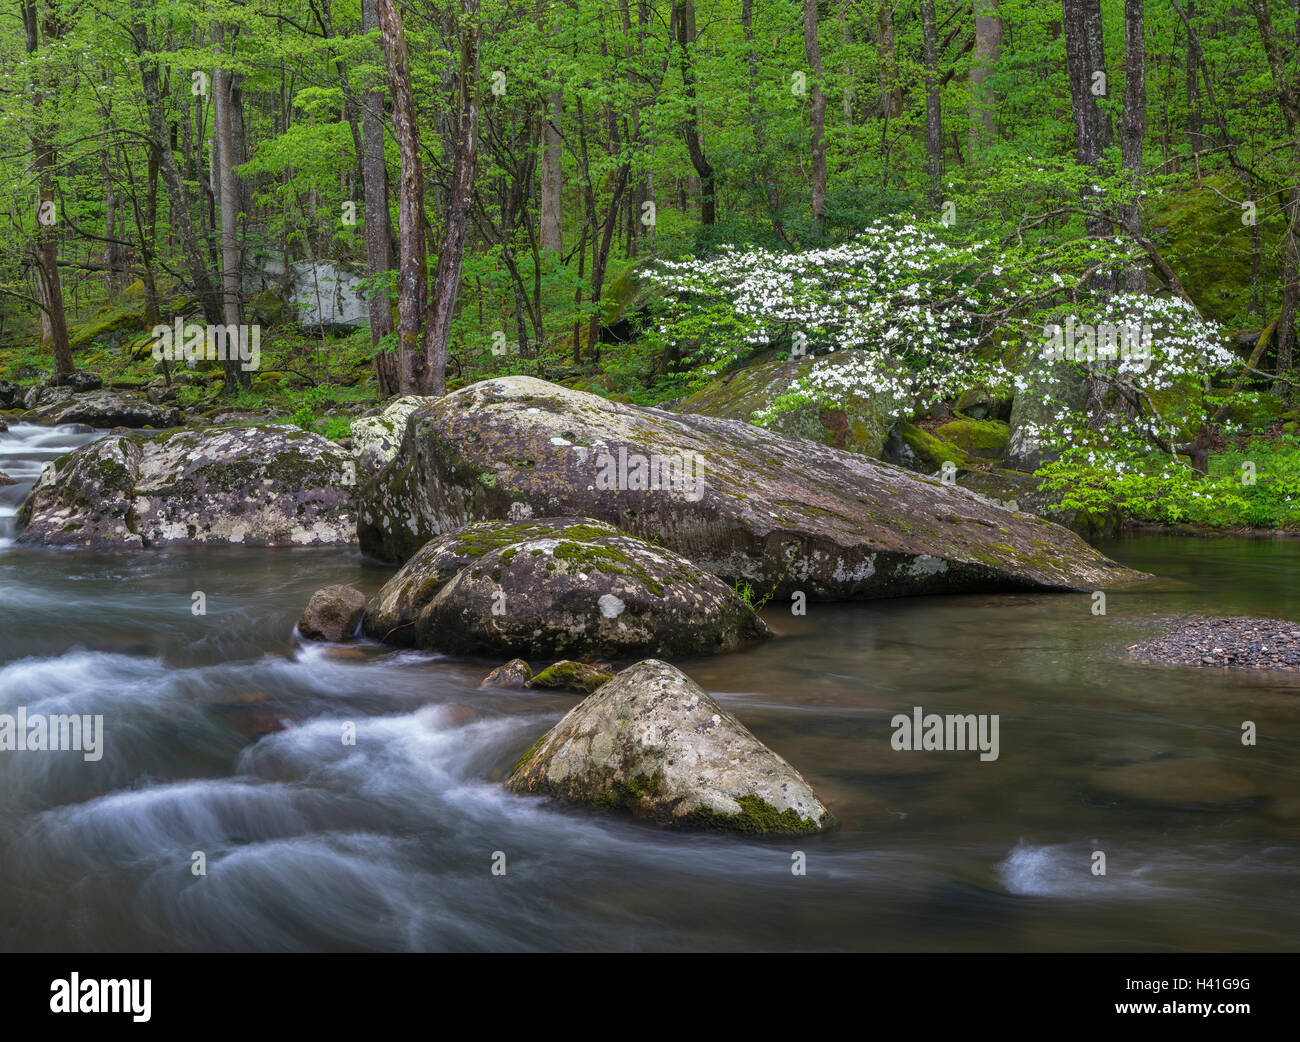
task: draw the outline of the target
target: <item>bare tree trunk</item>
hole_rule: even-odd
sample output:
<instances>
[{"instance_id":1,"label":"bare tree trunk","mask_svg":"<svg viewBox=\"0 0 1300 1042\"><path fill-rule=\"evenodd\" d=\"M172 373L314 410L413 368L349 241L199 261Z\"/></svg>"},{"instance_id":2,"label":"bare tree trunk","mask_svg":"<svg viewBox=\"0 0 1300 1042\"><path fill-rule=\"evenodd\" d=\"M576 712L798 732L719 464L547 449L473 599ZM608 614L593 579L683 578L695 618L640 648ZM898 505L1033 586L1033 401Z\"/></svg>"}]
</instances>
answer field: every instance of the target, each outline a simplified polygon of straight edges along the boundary
<instances>
[{"instance_id":1,"label":"bare tree trunk","mask_svg":"<svg viewBox=\"0 0 1300 1042\"><path fill-rule=\"evenodd\" d=\"M825 117L826 101L823 86L823 71L818 36L818 0L803 0L803 29L805 53L813 80L810 108L812 168L811 201L813 222L818 238L825 232L825 211L827 188L827 173L825 139Z\"/></svg>"},{"instance_id":2,"label":"bare tree trunk","mask_svg":"<svg viewBox=\"0 0 1300 1042\"><path fill-rule=\"evenodd\" d=\"M1087 0L1063 0L1063 27L1066 45L1068 74L1075 131L1075 148L1076 160L1080 165L1094 167L1100 157L1099 122L1096 99L1090 89L1093 81L1090 71L1092 63L1088 37ZM1106 222L1094 218L1085 218L1085 225L1090 236L1101 236L1107 233ZM1093 207L1091 195L1085 188L1083 201L1086 209Z\"/></svg>"},{"instance_id":3,"label":"bare tree trunk","mask_svg":"<svg viewBox=\"0 0 1300 1042\"><path fill-rule=\"evenodd\" d=\"M563 166L562 141L559 129L562 117L562 92L556 89L547 96L542 120L540 198L540 229L541 251L561 254L563 249L562 228L562 208ZM545 0L538 0L538 29L543 28Z\"/></svg>"},{"instance_id":4,"label":"bare tree trunk","mask_svg":"<svg viewBox=\"0 0 1300 1042\"><path fill-rule=\"evenodd\" d=\"M1110 97L1109 80L1104 45L1104 29L1100 0L1083 0L1086 28L1088 72L1090 89L1095 82L1104 85L1104 92L1099 96ZM1098 144L1102 151L1113 142L1113 130L1111 117L1105 109L1098 105L1096 111ZM1098 73L1102 74L1100 80L1095 79Z\"/></svg>"},{"instance_id":5,"label":"bare tree trunk","mask_svg":"<svg viewBox=\"0 0 1300 1042\"><path fill-rule=\"evenodd\" d=\"M780 199L777 181L772 172L772 165L768 150L763 114L759 106L756 91L759 76L757 52L753 28L753 0L742 0L741 20L747 49L748 78L747 83L747 96L749 115L758 161L758 173L763 183L765 200L774 231L784 240L785 235L780 217Z\"/></svg>"},{"instance_id":6,"label":"bare tree trunk","mask_svg":"<svg viewBox=\"0 0 1300 1042\"><path fill-rule=\"evenodd\" d=\"M889 120L901 116L903 103L897 65L892 0L877 0L876 7L877 41L880 71L881 110L883 119Z\"/></svg>"},{"instance_id":7,"label":"bare tree trunk","mask_svg":"<svg viewBox=\"0 0 1300 1042\"><path fill-rule=\"evenodd\" d=\"M692 164L700 180L701 202L701 223L707 226L714 225L716 218L715 172L704 151L700 131L700 119L697 104L692 56L690 52L696 41L695 9L692 0L680 0L674 6L672 15L679 47L680 67L687 104L687 111L683 131Z\"/></svg>"},{"instance_id":8,"label":"bare tree trunk","mask_svg":"<svg viewBox=\"0 0 1300 1042\"><path fill-rule=\"evenodd\" d=\"M928 198L931 206L938 207L942 197L941 184L943 155L942 134L942 118L938 85L937 62L937 36L934 5L934 0L921 0L926 88L926 143L928 190Z\"/></svg>"},{"instance_id":9,"label":"bare tree trunk","mask_svg":"<svg viewBox=\"0 0 1300 1042\"><path fill-rule=\"evenodd\" d=\"M1121 209L1124 226L1131 232L1141 231L1139 193L1143 169L1143 147L1146 125L1145 49L1143 0L1125 0L1125 36L1126 78L1124 107L1120 127L1120 139L1123 167L1128 174L1134 198ZM1139 264L1129 269L1125 277L1126 287L1133 292L1141 291L1145 284L1145 267Z\"/></svg>"},{"instance_id":10,"label":"bare tree trunk","mask_svg":"<svg viewBox=\"0 0 1300 1042\"><path fill-rule=\"evenodd\" d=\"M368 272L373 278L390 270L393 263L392 245L389 233L387 170L384 150L383 91L369 87L362 96L362 168ZM393 331L392 309L386 289L376 288L368 297L368 311L377 387L380 396L386 398L404 392L398 353L380 350L380 342ZM375 0L362 0L362 32L369 33L379 25Z\"/></svg>"},{"instance_id":11,"label":"bare tree trunk","mask_svg":"<svg viewBox=\"0 0 1300 1042\"><path fill-rule=\"evenodd\" d=\"M37 115L31 141L38 181L38 203L35 250L39 279L54 352L54 379L61 384L74 370L58 267L57 208L55 197L55 154L52 140L54 120L45 106L54 104L53 91L41 90L33 100ZM35 0L23 0L22 9L28 55L34 55L39 51L41 31ZM59 39L62 30L52 13L45 19L45 39ZM45 70L42 74L43 86L52 87L52 76Z\"/></svg>"},{"instance_id":12,"label":"bare tree trunk","mask_svg":"<svg viewBox=\"0 0 1300 1042\"><path fill-rule=\"evenodd\" d=\"M399 212L398 353L399 388L403 394L426 386L424 359L418 350L428 297L423 204L423 174L410 83L409 60L402 22L395 0L376 0L376 8L386 60L389 89L393 99L393 125L400 152Z\"/></svg>"},{"instance_id":13,"label":"bare tree trunk","mask_svg":"<svg viewBox=\"0 0 1300 1042\"><path fill-rule=\"evenodd\" d=\"M424 393L442 396L446 389L446 361L452 321L459 290L461 268L471 210L478 141L478 107L477 86L479 59L479 26L477 20L479 0L463 0L463 19L459 27L460 57L455 156L443 235L425 338L426 369L420 386Z\"/></svg>"},{"instance_id":14,"label":"bare tree trunk","mask_svg":"<svg viewBox=\"0 0 1300 1042\"><path fill-rule=\"evenodd\" d=\"M241 296L240 251L237 232L239 209L239 193L234 166L234 149L231 125L230 76L220 63L224 57L224 27L219 23L213 26L213 44L217 59L212 78L213 107L215 187L220 199L220 219L222 306L223 318L227 326L239 326L241 322ZM252 379L237 357L222 360L225 392L232 394L240 387L249 388Z\"/></svg>"},{"instance_id":15,"label":"bare tree trunk","mask_svg":"<svg viewBox=\"0 0 1300 1042\"><path fill-rule=\"evenodd\" d=\"M996 0L974 0L975 32L975 55L970 74L971 94L969 128L969 152L972 162L988 144L996 139L998 134L995 99L986 87L987 78L996 66L1001 56L1002 28Z\"/></svg>"},{"instance_id":16,"label":"bare tree trunk","mask_svg":"<svg viewBox=\"0 0 1300 1042\"><path fill-rule=\"evenodd\" d=\"M1193 151L1200 151L1203 147L1201 98L1198 75L1198 69L1200 62L1200 49L1199 40L1195 33L1189 31L1186 52L1186 89L1188 108L1187 134L1188 142ZM1188 0L1187 4L1186 15L1189 20L1195 16L1195 0Z\"/></svg>"}]
</instances>

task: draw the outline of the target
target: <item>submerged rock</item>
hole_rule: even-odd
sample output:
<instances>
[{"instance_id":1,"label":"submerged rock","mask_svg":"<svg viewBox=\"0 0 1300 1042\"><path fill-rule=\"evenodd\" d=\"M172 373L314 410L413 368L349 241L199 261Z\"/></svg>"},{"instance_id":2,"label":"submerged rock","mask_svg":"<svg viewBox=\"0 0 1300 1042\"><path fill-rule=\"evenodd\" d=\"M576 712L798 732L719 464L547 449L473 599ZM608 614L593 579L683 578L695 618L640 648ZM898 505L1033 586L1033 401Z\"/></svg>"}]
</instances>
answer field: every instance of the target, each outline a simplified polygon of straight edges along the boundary
<instances>
[{"instance_id":1,"label":"submerged rock","mask_svg":"<svg viewBox=\"0 0 1300 1042\"><path fill-rule=\"evenodd\" d=\"M520 658L515 658L491 671L480 684L480 688L495 688L518 689L525 688L533 676L531 668L527 662Z\"/></svg>"},{"instance_id":2,"label":"submerged rock","mask_svg":"<svg viewBox=\"0 0 1300 1042\"><path fill-rule=\"evenodd\" d=\"M47 466L19 510L20 542L52 545L157 547L206 543L233 543L254 546L350 545L355 542L355 466L349 454L323 437L287 427L231 427L169 433L147 438L137 434L104 438L61 457Z\"/></svg>"},{"instance_id":3,"label":"submerged rock","mask_svg":"<svg viewBox=\"0 0 1300 1042\"><path fill-rule=\"evenodd\" d=\"M666 825L703 827L762 834L813 834L833 825L835 821L797 770L761 742L692 680L669 664L651 658L624 670L598 691L586 698L520 758L506 784L513 792L548 795L595 807L626 809L635 815Z\"/></svg>"},{"instance_id":4,"label":"submerged rock","mask_svg":"<svg viewBox=\"0 0 1300 1042\"><path fill-rule=\"evenodd\" d=\"M607 664L596 665L568 660L562 660L551 665L530 679L526 685L530 688L554 688L579 691L585 694L590 694L613 679L614 674Z\"/></svg>"},{"instance_id":5,"label":"submerged rock","mask_svg":"<svg viewBox=\"0 0 1300 1042\"><path fill-rule=\"evenodd\" d=\"M555 656L580 654L625 659L643 654L688 655L729 651L770 635L770 631L733 589L680 556L588 519L557 519L551 522L479 524L421 554L416 569L405 569L380 592L371 625L377 631L408 615L414 616L413 641L421 648L459 654L509 655L524 652ZM442 580L445 570L471 551L479 551L473 562L462 564L450 579Z\"/></svg>"},{"instance_id":6,"label":"submerged rock","mask_svg":"<svg viewBox=\"0 0 1300 1042\"><path fill-rule=\"evenodd\" d=\"M302 636L310 640L338 643L348 640L356 633L366 606L366 597L359 591L347 585L335 585L315 591L298 622L298 629Z\"/></svg>"},{"instance_id":7,"label":"submerged rock","mask_svg":"<svg viewBox=\"0 0 1300 1042\"><path fill-rule=\"evenodd\" d=\"M363 490L359 531L363 549L387 560L406 560L431 538L478 519L579 515L613 522L631 535L659 542L729 583L745 581L785 598L800 590L811 598L842 599L995 589L1095 589L1143 577L1092 551L1077 535L1034 516L1009 512L964 489L832 448L774 434L741 422L623 405L526 376L483 381L421 407L411 415L400 452Z\"/></svg>"}]
</instances>

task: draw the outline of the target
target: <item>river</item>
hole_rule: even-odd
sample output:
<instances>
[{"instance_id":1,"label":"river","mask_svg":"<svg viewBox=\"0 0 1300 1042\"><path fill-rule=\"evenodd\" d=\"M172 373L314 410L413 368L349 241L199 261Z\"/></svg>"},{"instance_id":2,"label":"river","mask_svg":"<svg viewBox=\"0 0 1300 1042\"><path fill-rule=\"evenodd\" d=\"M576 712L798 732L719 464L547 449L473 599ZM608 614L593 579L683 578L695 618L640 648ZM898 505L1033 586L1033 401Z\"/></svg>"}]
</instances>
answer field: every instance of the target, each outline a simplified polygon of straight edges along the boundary
<instances>
[{"instance_id":1,"label":"river","mask_svg":"<svg viewBox=\"0 0 1300 1042\"><path fill-rule=\"evenodd\" d=\"M1103 549L1126 564L1161 575L1159 582L1109 595L1106 615L1094 615L1089 595L979 595L809 606L803 618L776 604L763 612L778 637L753 651L679 664L806 777L842 822L838 832L791 841L679 833L504 792L499 783L523 749L578 701L574 694L477 690L491 665L361 645L330 649L295 642L293 624L313 589L339 582L373 593L391 572L350 551L237 549L92 552L13 545L13 513L43 463L94 435L17 424L0 438L0 467L20 482L0 490L0 712L102 714L103 759L72 752L0 751L0 950L835 950L1056 951L1294 950L1300 931L1300 677L1189 670L1126 662L1121 653L1173 613L1256 614L1300 620L1300 543L1139 535ZM920 705L928 712L999 714L1000 754L894 751L890 718ZM1258 744L1241 744L1245 720L1256 723Z\"/></svg>"}]
</instances>

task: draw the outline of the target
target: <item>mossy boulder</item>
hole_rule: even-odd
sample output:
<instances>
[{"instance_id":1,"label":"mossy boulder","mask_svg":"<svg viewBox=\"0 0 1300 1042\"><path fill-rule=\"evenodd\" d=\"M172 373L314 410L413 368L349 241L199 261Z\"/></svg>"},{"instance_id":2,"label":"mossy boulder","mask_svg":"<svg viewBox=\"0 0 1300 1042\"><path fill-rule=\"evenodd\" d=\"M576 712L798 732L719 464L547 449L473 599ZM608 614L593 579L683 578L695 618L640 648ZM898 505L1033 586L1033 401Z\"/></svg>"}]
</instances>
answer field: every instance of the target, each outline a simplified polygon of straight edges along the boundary
<instances>
[{"instance_id":1,"label":"mossy boulder","mask_svg":"<svg viewBox=\"0 0 1300 1042\"><path fill-rule=\"evenodd\" d=\"M706 828L766 835L794 835L820 832L834 825L834 819L803 777L685 674L665 662L650 659L629 667L580 703L522 757L506 783L511 792L551 796L602 810L619 809L661 825Z\"/></svg>"},{"instance_id":2,"label":"mossy boulder","mask_svg":"<svg viewBox=\"0 0 1300 1042\"><path fill-rule=\"evenodd\" d=\"M908 468L931 474L939 472L945 463L951 463L956 466L966 466L969 461L965 453L954 443L941 439L917 424L907 421L899 421L892 428L890 443L897 442L897 446L886 458Z\"/></svg>"},{"instance_id":3,"label":"mossy boulder","mask_svg":"<svg viewBox=\"0 0 1300 1042\"><path fill-rule=\"evenodd\" d=\"M578 539L622 534L616 527L600 522L574 518L549 518L523 522L481 521L431 540L406 562L369 602L363 624L364 632L374 639L398 645L413 645L416 639L415 624L420 614L459 571L491 551L505 548L529 539L574 537Z\"/></svg>"},{"instance_id":4,"label":"mossy boulder","mask_svg":"<svg viewBox=\"0 0 1300 1042\"><path fill-rule=\"evenodd\" d=\"M1252 310L1252 228L1242 223L1243 210L1227 200L1243 198L1242 184L1234 175L1209 173L1184 189L1153 193L1145 202L1150 208L1144 219L1152 234L1160 239L1162 254L1177 272L1202 315L1217 322L1231 324L1240 321ZM1277 208L1268 206L1261 200L1258 206L1258 232L1265 243L1280 241L1285 230L1285 219ZM1262 280L1267 286L1279 276L1277 260L1268 250L1264 250Z\"/></svg>"},{"instance_id":5,"label":"mossy boulder","mask_svg":"<svg viewBox=\"0 0 1300 1042\"><path fill-rule=\"evenodd\" d=\"M733 589L679 555L622 533L609 534L589 521L490 550L458 571L416 617L413 636L417 647L456 654L479 655L543 654L555 657L592 655L626 659L646 654L681 656L728 652L770 635L770 631Z\"/></svg>"},{"instance_id":6,"label":"mossy boulder","mask_svg":"<svg viewBox=\"0 0 1300 1042\"><path fill-rule=\"evenodd\" d=\"M411 415L399 455L363 488L360 533L363 550L386 560L406 560L432 538L478 519L589 516L614 524L630 535L658 542L731 585L745 581L782 599L799 590L812 599L867 598L998 589L1097 589L1142 577L1097 554L1073 533L1030 515L1010 513L963 489L847 452L765 431L739 421L623 405L529 377L516 376L483 381L421 407Z\"/></svg>"},{"instance_id":7,"label":"mossy boulder","mask_svg":"<svg viewBox=\"0 0 1300 1042\"><path fill-rule=\"evenodd\" d=\"M298 623L299 633L308 640L338 643L351 639L356 633L366 606L366 596L359 591L347 585L335 585L318 590L312 595Z\"/></svg>"},{"instance_id":8,"label":"mossy boulder","mask_svg":"<svg viewBox=\"0 0 1300 1042\"><path fill-rule=\"evenodd\" d=\"M110 306L102 309L96 317L86 322L69 327L69 343L74 352L80 351L94 343L108 343L117 345L139 334L144 328L144 314L142 306Z\"/></svg>"},{"instance_id":9,"label":"mossy boulder","mask_svg":"<svg viewBox=\"0 0 1300 1042\"><path fill-rule=\"evenodd\" d=\"M53 545L155 547L221 543L261 546L350 545L355 543L355 471L349 454L323 437L285 426L225 427L167 432L149 437L139 434L104 438L64 455L46 467L19 512L20 542Z\"/></svg>"},{"instance_id":10,"label":"mossy boulder","mask_svg":"<svg viewBox=\"0 0 1300 1042\"><path fill-rule=\"evenodd\" d=\"M989 460L1000 458L1005 450L1009 437L1009 424L995 420L956 419L934 429L934 436L955 446L968 457Z\"/></svg>"},{"instance_id":11,"label":"mossy boulder","mask_svg":"<svg viewBox=\"0 0 1300 1042\"><path fill-rule=\"evenodd\" d=\"M590 694L613 679L614 674L607 666L591 664L569 660L562 660L549 666L527 681L526 687L572 690Z\"/></svg>"},{"instance_id":12,"label":"mossy boulder","mask_svg":"<svg viewBox=\"0 0 1300 1042\"><path fill-rule=\"evenodd\" d=\"M777 414L767 427L777 432L879 459L897 406L892 396L846 392L837 408L811 402ZM681 412L754 422L756 415L766 410L800 378L807 376L815 365L832 372L853 363L852 351L813 359L808 358L769 362L740 369L726 375L680 401L676 407Z\"/></svg>"}]
</instances>

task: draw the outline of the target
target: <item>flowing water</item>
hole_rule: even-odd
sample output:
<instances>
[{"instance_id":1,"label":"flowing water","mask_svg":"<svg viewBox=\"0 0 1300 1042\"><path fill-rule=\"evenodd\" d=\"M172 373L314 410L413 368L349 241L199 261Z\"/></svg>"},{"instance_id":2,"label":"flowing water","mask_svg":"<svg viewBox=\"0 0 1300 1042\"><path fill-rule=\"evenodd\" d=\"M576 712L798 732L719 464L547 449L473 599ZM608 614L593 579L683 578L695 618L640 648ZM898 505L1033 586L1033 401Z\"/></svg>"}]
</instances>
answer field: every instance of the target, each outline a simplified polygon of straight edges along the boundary
<instances>
[{"instance_id":1,"label":"flowing water","mask_svg":"<svg viewBox=\"0 0 1300 1042\"><path fill-rule=\"evenodd\" d=\"M0 437L0 468L21 481L0 491L0 713L78 713L104 716L103 759L76 752L0 751L0 950L606 950L1294 950L1300 933L1300 677L1176 669L1126 662L1120 654L1172 613L1256 614L1300 620L1300 543L1134 537L1107 551L1164 579L1134 591L1111 594L1103 617L1086 594L938 597L764 612L779 637L753 651L681 665L763 740L797 766L841 819L838 832L790 841L679 833L504 792L499 783L520 753L578 700L567 693L478 691L487 664L360 645L332 649L295 642L294 621L313 589L338 582L374 592L391 572L341 550L55 551L12 544L13 513L41 464L92 435L18 425ZM891 716L922 705L926 712L999 714L1000 758L982 763L974 752L910 752L891 749ZM1241 744L1244 720L1257 725L1258 745ZM794 851L803 852L807 874L794 875Z\"/></svg>"}]
</instances>

